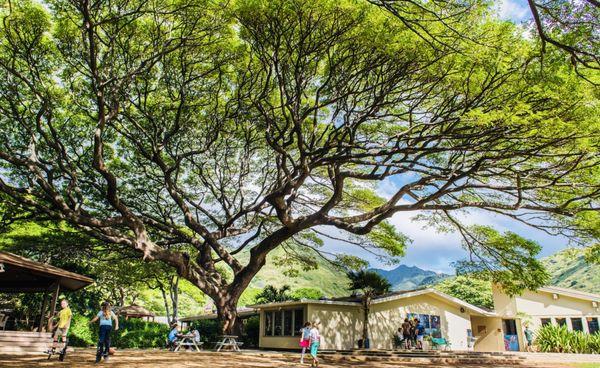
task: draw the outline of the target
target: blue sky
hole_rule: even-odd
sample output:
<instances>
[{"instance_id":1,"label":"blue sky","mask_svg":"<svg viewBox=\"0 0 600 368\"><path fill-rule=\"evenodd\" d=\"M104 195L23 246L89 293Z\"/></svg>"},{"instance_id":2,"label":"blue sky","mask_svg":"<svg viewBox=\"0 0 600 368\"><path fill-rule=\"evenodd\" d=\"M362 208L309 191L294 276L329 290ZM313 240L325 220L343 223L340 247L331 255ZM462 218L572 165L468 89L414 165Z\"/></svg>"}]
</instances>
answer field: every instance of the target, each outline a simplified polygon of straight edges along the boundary
<instances>
[{"instance_id":1,"label":"blue sky","mask_svg":"<svg viewBox=\"0 0 600 368\"><path fill-rule=\"evenodd\" d=\"M459 234L439 234L433 229L425 227L425 223L412 220L417 213L398 213L390 221L403 233L409 236L414 241L407 247L406 254L401 263L439 272L454 273L451 263L465 257L466 253L461 246L461 240ZM511 231L539 243L542 247L541 257L550 255L568 246L568 240L560 236L551 236L539 230L506 218L478 210L460 216L464 223L473 224L489 225L501 231ZM498 16L520 23L530 20L531 16L526 1L522 0L504 0L497 3ZM368 260L372 266L389 269L395 267L382 264L369 254L358 249L353 249L352 252ZM391 195L398 184L386 179L379 187L380 194L387 196ZM337 242L327 241L325 248L331 251L338 252L342 250L349 251L348 246Z\"/></svg>"},{"instance_id":2,"label":"blue sky","mask_svg":"<svg viewBox=\"0 0 600 368\"><path fill-rule=\"evenodd\" d=\"M455 273L451 263L465 257L467 253L462 248L460 235L453 233L439 233L424 222L413 219L420 212L402 212L395 215L389 220L399 231L411 238L412 242L406 249L406 254L400 263L412 266L417 266L424 269L447 273ZM534 240L542 246L540 257L548 256L568 246L568 239L561 236L551 236L544 232L502 216L492 214L482 210L473 210L468 212L454 214L465 224L471 224L488 225L502 232L507 231L512 231L526 238ZM369 261L372 267L389 269L397 266L383 264L372 255L356 247L337 241L326 240L325 250L335 252L348 252L361 257ZM388 199L402 183L397 180L385 179L378 188L378 194Z\"/></svg>"},{"instance_id":3,"label":"blue sky","mask_svg":"<svg viewBox=\"0 0 600 368\"><path fill-rule=\"evenodd\" d=\"M523 0L504 0L502 1L498 1L497 5L499 16L504 19L508 19L518 22L526 21L531 18L531 14L528 7L527 2Z\"/></svg>"}]
</instances>

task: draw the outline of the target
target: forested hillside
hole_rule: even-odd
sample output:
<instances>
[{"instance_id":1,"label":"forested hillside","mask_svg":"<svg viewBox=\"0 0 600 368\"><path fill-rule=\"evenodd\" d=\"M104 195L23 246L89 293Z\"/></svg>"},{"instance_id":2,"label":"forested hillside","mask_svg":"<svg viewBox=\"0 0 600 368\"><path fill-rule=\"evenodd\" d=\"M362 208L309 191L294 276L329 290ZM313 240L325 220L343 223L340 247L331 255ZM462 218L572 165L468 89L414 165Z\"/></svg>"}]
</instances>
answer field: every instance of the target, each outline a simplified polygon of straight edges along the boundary
<instances>
[{"instance_id":1,"label":"forested hillside","mask_svg":"<svg viewBox=\"0 0 600 368\"><path fill-rule=\"evenodd\" d=\"M582 249L570 248L543 259L543 262L551 275L551 284L557 286L570 288L600 294L600 264L591 264L585 261Z\"/></svg>"}]
</instances>

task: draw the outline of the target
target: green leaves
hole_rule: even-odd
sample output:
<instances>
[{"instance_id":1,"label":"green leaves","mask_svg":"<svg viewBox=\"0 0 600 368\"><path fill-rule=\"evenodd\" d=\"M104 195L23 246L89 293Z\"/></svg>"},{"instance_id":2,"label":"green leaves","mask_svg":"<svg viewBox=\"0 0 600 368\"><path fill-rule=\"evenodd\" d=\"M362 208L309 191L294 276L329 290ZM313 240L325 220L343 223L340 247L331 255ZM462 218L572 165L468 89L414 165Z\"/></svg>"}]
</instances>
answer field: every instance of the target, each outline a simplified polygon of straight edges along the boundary
<instances>
[{"instance_id":1,"label":"green leaves","mask_svg":"<svg viewBox=\"0 0 600 368\"><path fill-rule=\"evenodd\" d=\"M547 283L549 276L544 267L536 257L540 250L541 246L514 233L510 232L501 233L489 227L476 225L464 230L465 238L462 245L469 253L469 258L455 263L458 273L471 273L481 278L500 284L505 292L510 295L515 295L526 289L535 290Z\"/></svg>"},{"instance_id":2,"label":"green leaves","mask_svg":"<svg viewBox=\"0 0 600 368\"><path fill-rule=\"evenodd\" d=\"M477 278L476 275L459 275L461 276L451 277L446 279L435 285L434 288L440 291L465 301L474 305L492 309L494 308L492 293L491 282L487 280L482 280Z\"/></svg>"},{"instance_id":3,"label":"green leaves","mask_svg":"<svg viewBox=\"0 0 600 368\"><path fill-rule=\"evenodd\" d=\"M400 257L404 255L407 244L411 241L407 236L399 232L394 225L386 221L382 221L368 234L368 238L374 243L377 248L382 250L392 257Z\"/></svg>"},{"instance_id":4,"label":"green leaves","mask_svg":"<svg viewBox=\"0 0 600 368\"><path fill-rule=\"evenodd\" d=\"M579 331L569 331L566 325L559 326L551 324L540 328L536 333L534 342L541 352L562 353L595 354L600 354L600 333L590 334Z\"/></svg>"}]
</instances>

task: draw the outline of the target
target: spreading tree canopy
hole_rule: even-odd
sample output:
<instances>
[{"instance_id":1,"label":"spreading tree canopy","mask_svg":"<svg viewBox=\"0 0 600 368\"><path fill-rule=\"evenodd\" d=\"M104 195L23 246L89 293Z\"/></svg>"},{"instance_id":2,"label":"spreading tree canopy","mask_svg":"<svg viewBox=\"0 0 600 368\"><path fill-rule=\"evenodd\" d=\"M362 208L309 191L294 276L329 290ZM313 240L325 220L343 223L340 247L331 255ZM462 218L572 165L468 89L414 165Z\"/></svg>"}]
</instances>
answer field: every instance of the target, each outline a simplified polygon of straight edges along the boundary
<instances>
[{"instance_id":1,"label":"spreading tree canopy","mask_svg":"<svg viewBox=\"0 0 600 368\"><path fill-rule=\"evenodd\" d=\"M18 0L3 3L0 13L0 186L5 206L20 209L29 216L63 221L105 242L133 249L146 260L164 262L214 300L226 332L234 327L237 301L273 249L283 245L318 248L325 238L336 238L385 256L400 257L409 238L385 221L396 213L409 211L429 217L440 229L459 228L473 257L465 265L491 274L499 281L510 279L516 270L540 267L530 259L536 249L522 239L511 246L506 235L462 225L458 211L490 211L550 231L571 234L579 222L562 219L598 209L598 92L559 59L547 57L543 71L538 64L539 50L511 24L494 20L485 4L475 4L449 26L432 22L426 30L442 41L434 44L410 23L365 0L238 0L224 4L207 0L52 0L42 2ZM385 199L374 192L382 180L392 180L396 191ZM362 262L342 251L336 259L356 265ZM518 287L536 287L543 279L527 277ZM235 254L247 252L244 263ZM410 2L417 10L421 2Z\"/></svg>"}]
</instances>

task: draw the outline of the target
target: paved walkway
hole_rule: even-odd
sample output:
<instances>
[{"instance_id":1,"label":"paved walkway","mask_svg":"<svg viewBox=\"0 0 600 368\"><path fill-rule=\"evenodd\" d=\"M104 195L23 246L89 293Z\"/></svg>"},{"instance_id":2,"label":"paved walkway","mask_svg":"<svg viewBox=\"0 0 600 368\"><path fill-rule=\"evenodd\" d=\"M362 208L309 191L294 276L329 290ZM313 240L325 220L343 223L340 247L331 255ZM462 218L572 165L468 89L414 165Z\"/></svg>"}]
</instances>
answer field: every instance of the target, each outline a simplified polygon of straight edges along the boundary
<instances>
[{"instance_id":1,"label":"paved walkway","mask_svg":"<svg viewBox=\"0 0 600 368\"><path fill-rule=\"evenodd\" d=\"M234 368L232 367L250 368L309 367L309 363L301 366L298 361L300 355L287 353L259 352L245 352L240 354L207 352L179 352L175 353L162 350L121 350L111 357L107 365L111 367L132 367L139 368L162 367L170 367ZM94 364L95 351L90 349L76 351L67 356L65 362L59 362L56 356L49 361L46 356L36 355L22 356L0 355L0 367L99 367ZM389 362L379 361L357 362L332 361L328 359L322 362L321 367L326 368L398 368L403 367L442 368L442 366L428 364ZM593 368L595 365L573 365L550 363L535 363L518 365L522 368L539 368L578 367ZM452 366L464 368L483 368L483 366L473 365L466 366ZM444 364L445 368L450 366Z\"/></svg>"}]
</instances>

